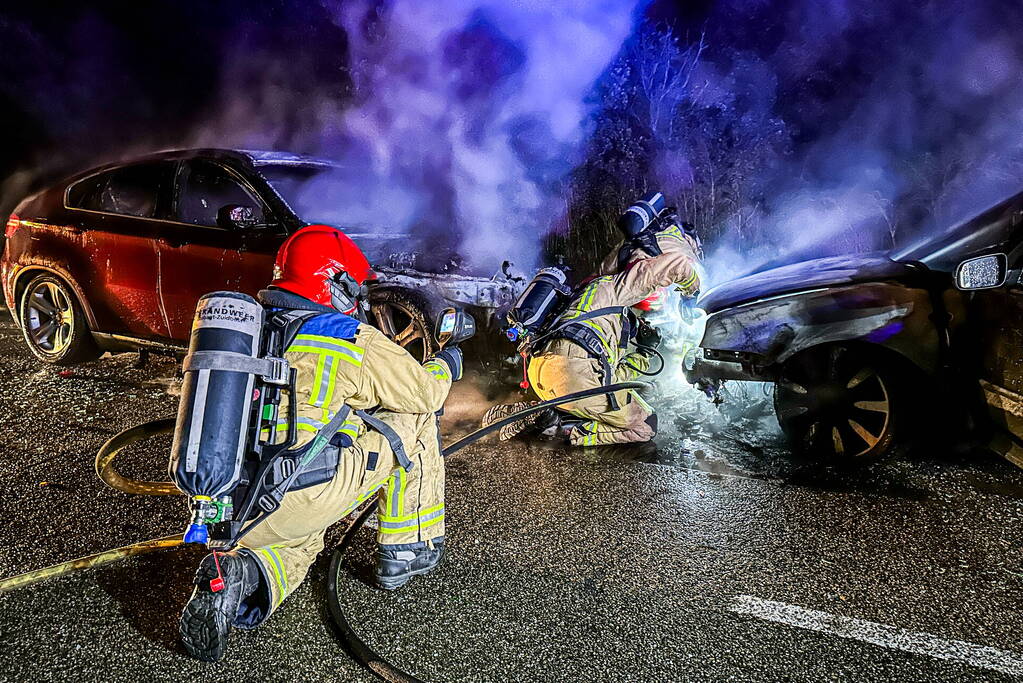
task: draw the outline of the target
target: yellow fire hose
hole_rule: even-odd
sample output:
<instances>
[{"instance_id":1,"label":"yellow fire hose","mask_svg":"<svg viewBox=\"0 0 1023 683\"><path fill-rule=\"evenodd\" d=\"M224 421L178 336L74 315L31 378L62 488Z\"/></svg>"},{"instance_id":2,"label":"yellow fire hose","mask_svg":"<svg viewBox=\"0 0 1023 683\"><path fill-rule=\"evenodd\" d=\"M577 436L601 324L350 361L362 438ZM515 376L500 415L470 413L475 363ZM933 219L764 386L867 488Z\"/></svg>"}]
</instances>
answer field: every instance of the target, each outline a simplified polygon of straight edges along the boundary
<instances>
[{"instance_id":1,"label":"yellow fire hose","mask_svg":"<svg viewBox=\"0 0 1023 683\"><path fill-rule=\"evenodd\" d=\"M110 487L125 493L143 495L182 495L172 482L158 482L134 480L120 475L113 467L113 460L125 447L143 439L173 431L175 419L163 419L146 423L121 432L106 442L97 453L95 465L99 478ZM144 541L130 545L108 550L0 580L0 594L62 575L110 563L129 557L183 546L182 534L177 534Z\"/></svg>"},{"instance_id":2,"label":"yellow fire hose","mask_svg":"<svg viewBox=\"0 0 1023 683\"><path fill-rule=\"evenodd\" d=\"M336 630L343 646L355 660L382 679L396 683L422 683L419 679L403 671L375 653L359 636L344 614L338 595L338 587L342 557L357 531L361 528L374 510L374 504L368 501L358 519L350 525L332 559L328 575L328 607ZM113 469L113 461L119 452L128 446L144 439L174 431L175 419L162 419L145 423L121 432L106 442L97 453L95 465L99 478L110 487L129 494L148 495L182 495L171 482L141 481L124 477ZM0 594L52 578L133 556L183 546L183 535L171 535L109 550L0 580ZM504 426L543 409L591 396L626 389L639 389L646 386L644 382L630 381L581 391L534 405L469 434L443 450L442 455L446 457Z\"/></svg>"}]
</instances>

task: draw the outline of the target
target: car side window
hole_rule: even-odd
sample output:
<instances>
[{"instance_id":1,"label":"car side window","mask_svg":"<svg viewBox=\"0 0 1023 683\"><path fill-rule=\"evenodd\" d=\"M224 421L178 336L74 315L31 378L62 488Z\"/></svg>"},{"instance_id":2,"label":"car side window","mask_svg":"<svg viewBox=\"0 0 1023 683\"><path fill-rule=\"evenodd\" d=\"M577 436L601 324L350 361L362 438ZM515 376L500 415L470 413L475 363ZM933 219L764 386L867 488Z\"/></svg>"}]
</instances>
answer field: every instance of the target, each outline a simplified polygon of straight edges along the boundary
<instances>
[{"instance_id":1,"label":"car side window","mask_svg":"<svg viewBox=\"0 0 1023 683\"><path fill-rule=\"evenodd\" d=\"M116 169L87 178L71 187L68 193L68 205L74 208L145 218L156 217L159 200L170 180L170 165L166 163L146 163Z\"/></svg>"},{"instance_id":2,"label":"car side window","mask_svg":"<svg viewBox=\"0 0 1023 683\"><path fill-rule=\"evenodd\" d=\"M223 206L231 204L251 207L254 211L256 223L264 223L263 203L252 195L233 177L222 166L206 161L194 160L183 165L179 175L176 210L177 218L180 222L209 227L217 227L217 213Z\"/></svg>"}]
</instances>

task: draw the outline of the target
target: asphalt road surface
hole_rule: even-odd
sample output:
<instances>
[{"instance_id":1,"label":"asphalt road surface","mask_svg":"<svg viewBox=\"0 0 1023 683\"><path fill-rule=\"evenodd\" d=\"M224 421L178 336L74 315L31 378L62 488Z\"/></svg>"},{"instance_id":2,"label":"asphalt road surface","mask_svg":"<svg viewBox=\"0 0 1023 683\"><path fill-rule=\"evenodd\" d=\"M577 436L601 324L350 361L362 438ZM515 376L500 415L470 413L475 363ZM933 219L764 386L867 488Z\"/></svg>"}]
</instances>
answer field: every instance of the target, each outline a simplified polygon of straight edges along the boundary
<instances>
[{"instance_id":1,"label":"asphalt road surface","mask_svg":"<svg viewBox=\"0 0 1023 683\"><path fill-rule=\"evenodd\" d=\"M439 571L391 595L368 586L372 532L365 530L344 568L343 605L367 641L394 663L426 680L754 681L1010 680L1023 676L1020 527L1023 510L1023 473L984 454L921 453L865 472L845 474L790 462L757 390L733 397L742 413L725 415L674 385L660 400L663 430L655 448L566 450L543 444L483 442L450 458L448 466L448 556ZM189 548L140 557L0 595L0 680L115 680L323 681L373 680L344 654L334 640L324 602L328 551L306 582L262 628L234 635L226 661L210 666L189 660L176 640L176 623L201 551ZM128 354L61 372L33 360L5 313L0 328L0 478L0 576L7 576L94 552L184 530L187 519L182 498L133 497L105 488L92 471L95 451L112 434L138 422L175 414L174 361L156 359L140 370ZM462 383L448 403L446 434L464 433L487 407L479 376ZM141 478L164 479L169 441L157 439L123 454L122 472Z\"/></svg>"}]
</instances>

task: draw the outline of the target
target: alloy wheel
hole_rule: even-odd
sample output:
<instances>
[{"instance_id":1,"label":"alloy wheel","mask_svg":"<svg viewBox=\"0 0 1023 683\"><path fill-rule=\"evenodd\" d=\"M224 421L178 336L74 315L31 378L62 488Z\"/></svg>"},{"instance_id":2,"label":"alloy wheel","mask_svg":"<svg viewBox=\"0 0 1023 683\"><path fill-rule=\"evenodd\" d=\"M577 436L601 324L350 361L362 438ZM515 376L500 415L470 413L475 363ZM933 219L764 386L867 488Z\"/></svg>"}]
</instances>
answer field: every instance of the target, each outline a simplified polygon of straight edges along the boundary
<instances>
[{"instance_id":1,"label":"alloy wheel","mask_svg":"<svg viewBox=\"0 0 1023 683\"><path fill-rule=\"evenodd\" d=\"M44 353L56 355L62 353L71 343L75 320L75 312L70 297L57 283L50 281L43 281L36 284L27 294L25 326L31 341Z\"/></svg>"},{"instance_id":2,"label":"alloy wheel","mask_svg":"<svg viewBox=\"0 0 1023 683\"><path fill-rule=\"evenodd\" d=\"M431 350L428 335L427 323L422 313L411 306L399 301L388 301L372 304L371 309L378 328L386 336L405 349L415 358L421 362L426 361Z\"/></svg>"},{"instance_id":3,"label":"alloy wheel","mask_svg":"<svg viewBox=\"0 0 1023 683\"><path fill-rule=\"evenodd\" d=\"M836 345L822 353L806 356L787 368L786 377L779 382L776 395L776 406L779 420L799 450L816 455L828 455L838 460L868 458L887 449L891 442L892 410L891 389L882 372L865 356Z\"/></svg>"}]
</instances>

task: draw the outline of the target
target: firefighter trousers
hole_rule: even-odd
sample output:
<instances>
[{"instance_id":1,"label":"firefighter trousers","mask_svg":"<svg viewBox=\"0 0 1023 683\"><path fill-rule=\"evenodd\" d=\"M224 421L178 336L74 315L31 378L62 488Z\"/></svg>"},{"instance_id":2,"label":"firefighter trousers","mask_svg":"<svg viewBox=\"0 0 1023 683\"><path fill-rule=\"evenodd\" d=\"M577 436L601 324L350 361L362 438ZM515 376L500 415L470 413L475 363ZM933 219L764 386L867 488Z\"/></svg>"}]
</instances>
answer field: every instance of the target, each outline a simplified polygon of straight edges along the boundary
<instances>
[{"instance_id":1,"label":"firefighter trousers","mask_svg":"<svg viewBox=\"0 0 1023 683\"><path fill-rule=\"evenodd\" d=\"M561 405L558 409L584 420L568 434L571 445L588 446L643 442L649 441L656 434L656 417L653 410L635 390L620 390L614 394L619 408L612 411L607 395L598 395ZM531 358L528 368L528 377L538 396L544 401L579 391L604 386L602 364L596 359L551 351ZM612 383L634 380L639 374L629 363L645 371L649 365L649 359L639 354L630 354L613 371Z\"/></svg>"},{"instance_id":2,"label":"firefighter trousers","mask_svg":"<svg viewBox=\"0 0 1023 683\"><path fill-rule=\"evenodd\" d=\"M301 582L324 545L324 530L348 515L365 501L376 498L378 521L378 544L412 549L427 546L444 535L444 463L441 455L436 415L430 414L401 414L382 412L375 414L393 428L401 438L413 466L407 471L400 466L385 437L376 431L363 433L352 447L342 452L337 473L330 482L285 494L279 509L245 536L240 545L259 562L263 579L259 594L244 603L235 625L245 628L259 625Z\"/></svg>"}]
</instances>

